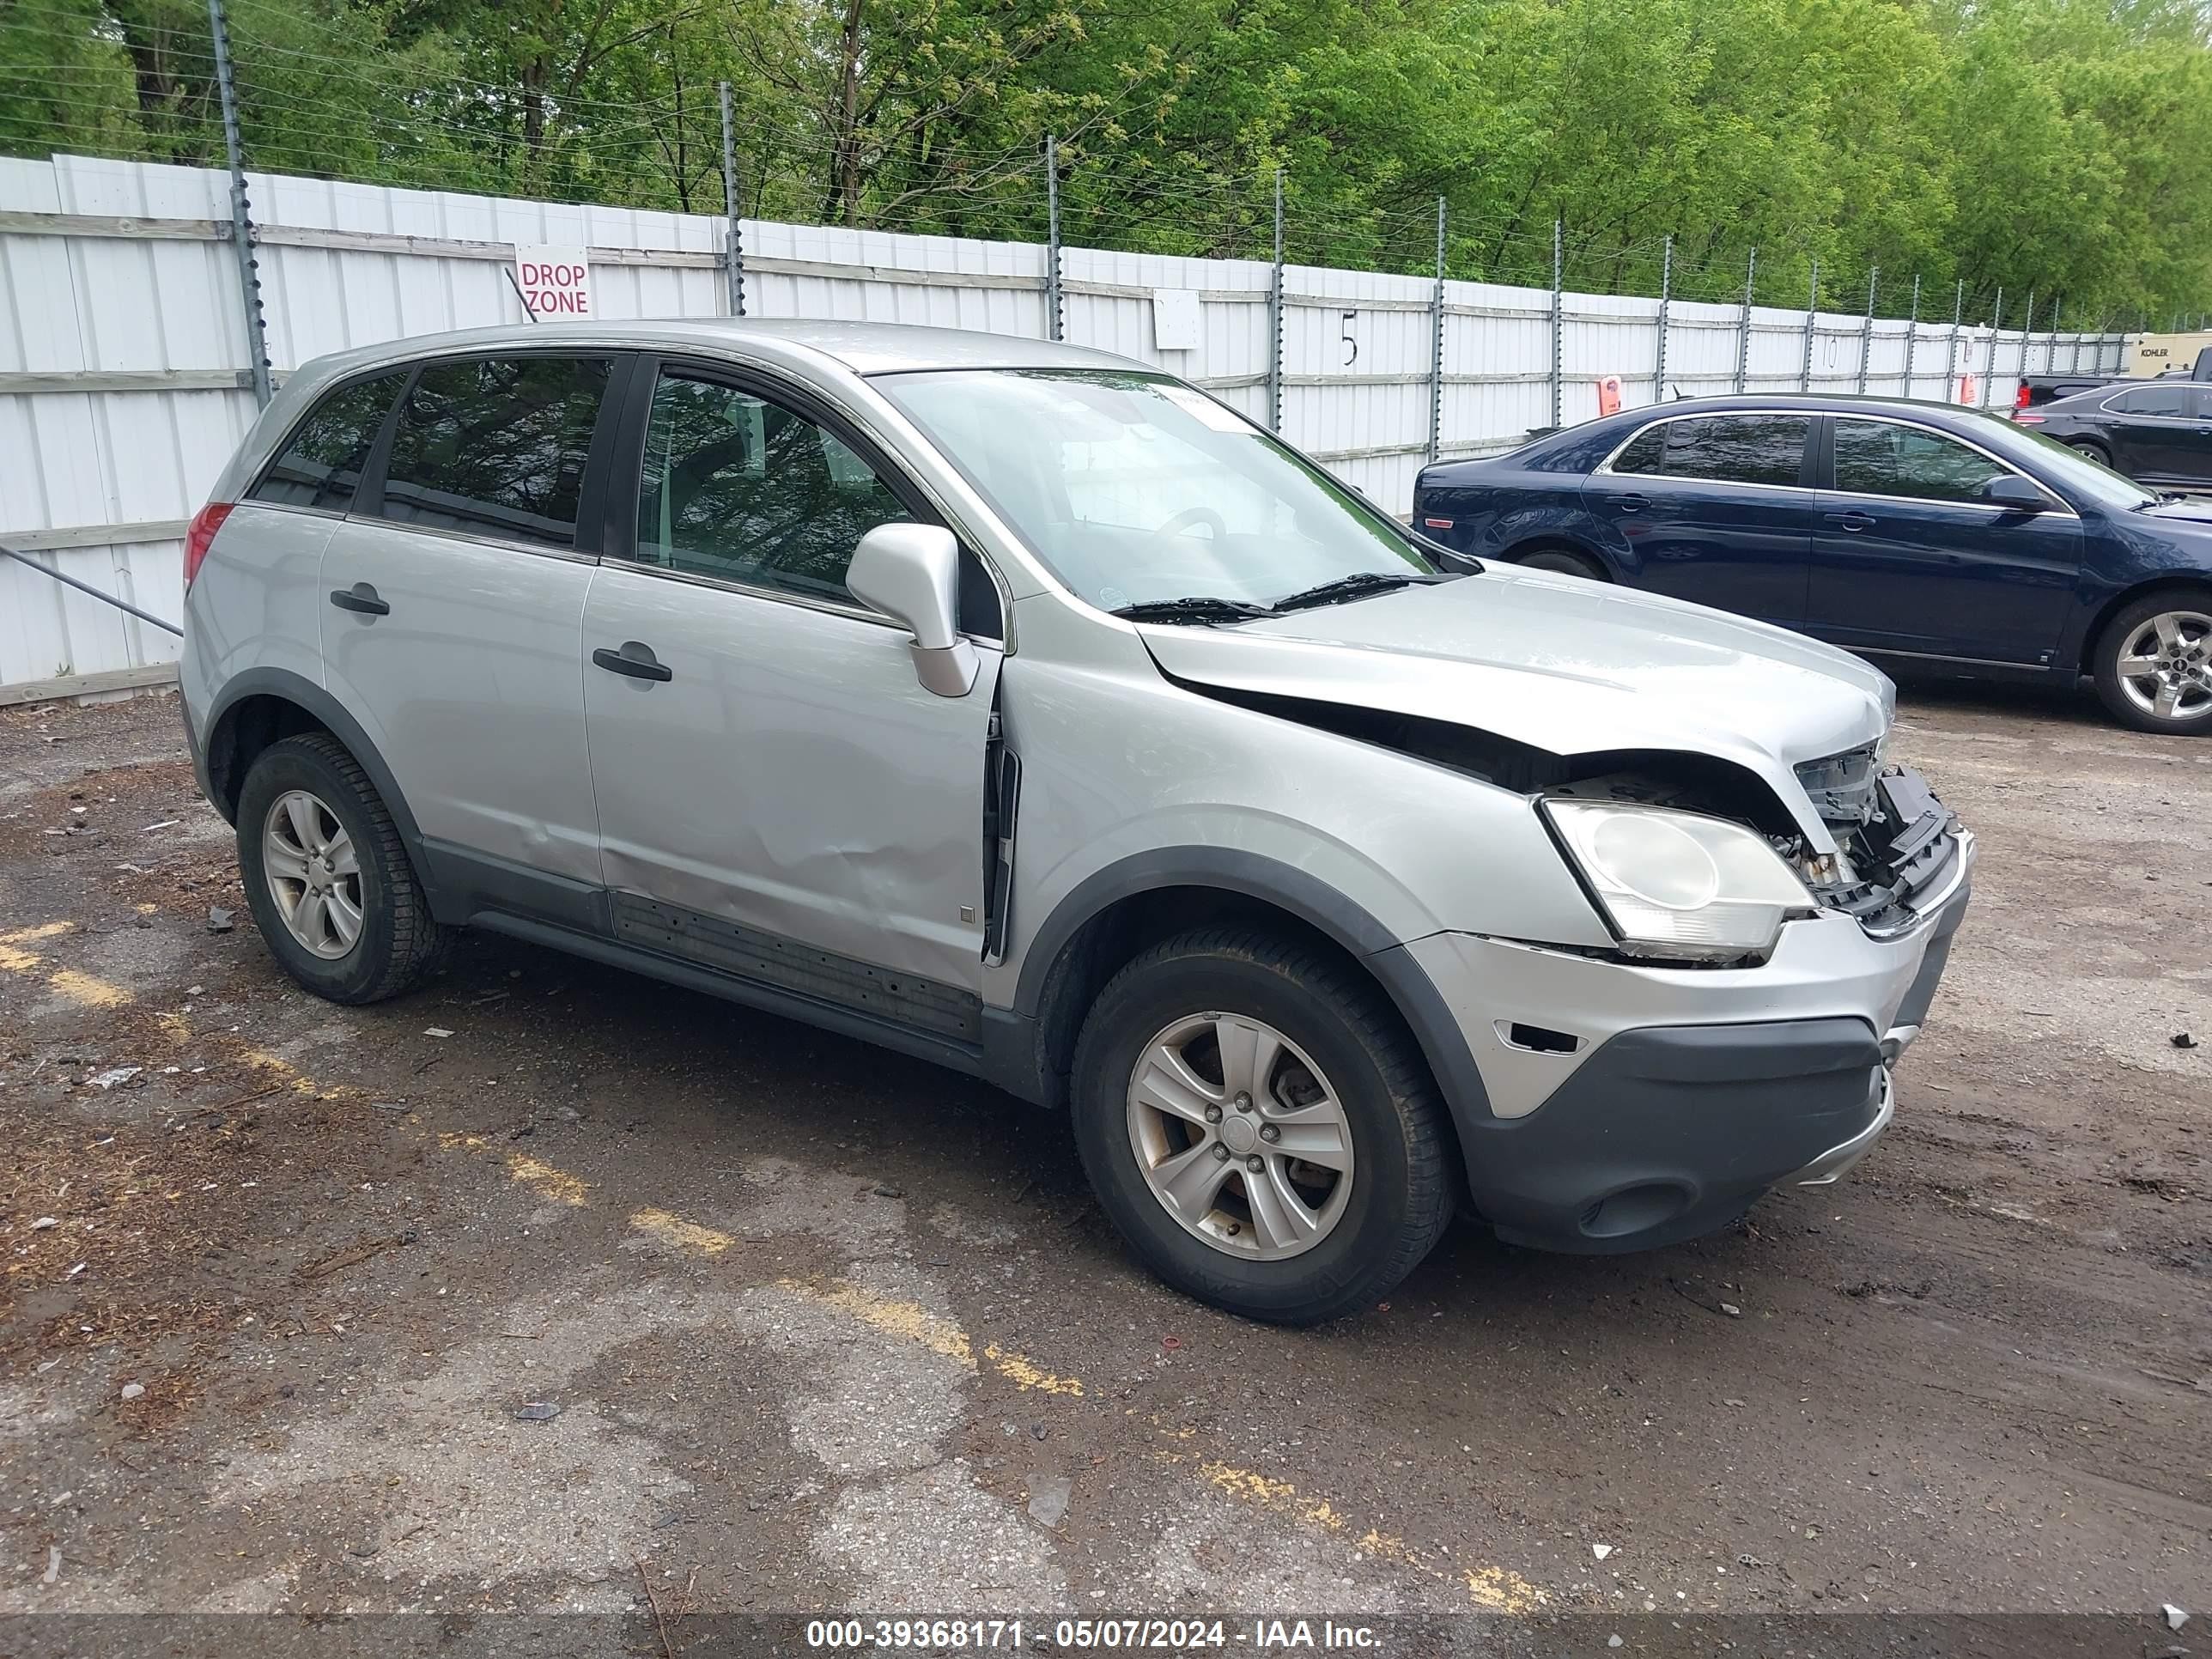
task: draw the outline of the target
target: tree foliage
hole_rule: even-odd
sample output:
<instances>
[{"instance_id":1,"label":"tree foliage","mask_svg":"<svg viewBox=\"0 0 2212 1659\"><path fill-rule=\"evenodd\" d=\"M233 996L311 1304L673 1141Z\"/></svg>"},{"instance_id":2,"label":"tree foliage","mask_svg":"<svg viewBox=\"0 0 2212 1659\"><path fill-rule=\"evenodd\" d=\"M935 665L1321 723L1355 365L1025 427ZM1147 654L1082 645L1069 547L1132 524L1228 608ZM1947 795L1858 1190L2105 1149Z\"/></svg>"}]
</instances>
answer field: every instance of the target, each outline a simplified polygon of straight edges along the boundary
<instances>
[{"instance_id":1,"label":"tree foliage","mask_svg":"<svg viewBox=\"0 0 2212 1659\"><path fill-rule=\"evenodd\" d=\"M1898 311L1917 274L1926 315L1943 315L1962 283L1970 319L1984 317L2001 287L2013 321L2031 289L2081 323L2131 310L2154 319L2212 300L2212 58L2204 9L2187 0L230 0L245 143L252 166L332 178L708 211L721 204L718 82L732 84L743 209L757 216L979 235L1039 237L1044 226L1042 139L1057 134L1064 231L1069 240L1162 252L1267 257L1279 168L1291 258L1425 271L1433 264L1436 200L1447 202L1453 276L1548 281L1556 219L1571 286L1651 291L1670 235L1677 294L1738 296L1755 246L1762 301L1802 304L1818 260L1824 302ZM0 0L0 153L76 150L203 163L222 155L205 13L192 0Z\"/></svg>"}]
</instances>

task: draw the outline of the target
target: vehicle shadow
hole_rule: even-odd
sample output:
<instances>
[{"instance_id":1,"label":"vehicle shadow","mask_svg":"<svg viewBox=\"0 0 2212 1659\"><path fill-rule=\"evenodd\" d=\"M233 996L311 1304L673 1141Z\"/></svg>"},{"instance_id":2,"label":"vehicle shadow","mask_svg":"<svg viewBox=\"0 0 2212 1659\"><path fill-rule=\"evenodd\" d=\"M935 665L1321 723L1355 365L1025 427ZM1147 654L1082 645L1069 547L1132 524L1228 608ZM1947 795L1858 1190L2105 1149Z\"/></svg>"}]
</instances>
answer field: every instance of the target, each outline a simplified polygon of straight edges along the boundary
<instances>
[{"instance_id":1,"label":"vehicle shadow","mask_svg":"<svg viewBox=\"0 0 2212 1659\"><path fill-rule=\"evenodd\" d=\"M2024 718L2080 727L2120 732L2086 682L2077 684L2056 678L2049 682L2011 682L1954 678L1932 671L1884 667L1899 685L1899 714L1908 720L1918 713L1979 715L2017 720Z\"/></svg>"},{"instance_id":2,"label":"vehicle shadow","mask_svg":"<svg viewBox=\"0 0 2212 1659\"><path fill-rule=\"evenodd\" d=\"M837 1165L898 1188L920 1216L946 1205L985 1223L1012 1226L1051 1256L1035 1268L1054 1281L1093 1278L1103 1300L1170 1307L1183 1329L1247 1330L1250 1340L1331 1347L1369 1342L1383 1313L1356 1316L1305 1333L1273 1332L1183 1300L1156 1283L1130 1254L1091 1197L1066 1115L1028 1104L969 1077L814 1028L496 937L471 935L459 945L441 988L463 1005L520 970L531 982L558 978L574 993L573 1011L543 1032L580 1076L635 1073L639 1055L659 1056L647 1077L625 1085L627 1126L647 1159L662 1133L707 1162L770 1155ZM1425 1340L1448 1349L1492 1320L1528 1320L1540 1331L1575 1307L1656 1301L1663 1317L1649 1327L1654 1340L1672 1340L1681 1315L1666 1288L1760 1270L1772 1240L1737 1228L1688 1244L1623 1255L1559 1255L1504 1244L1477 1218L1460 1217L1422 1267L1390 1298L1398 1310L1419 1310ZM1712 1317L1722 1292L1711 1293L1699 1318Z\"/></svg>"}]
</instances>

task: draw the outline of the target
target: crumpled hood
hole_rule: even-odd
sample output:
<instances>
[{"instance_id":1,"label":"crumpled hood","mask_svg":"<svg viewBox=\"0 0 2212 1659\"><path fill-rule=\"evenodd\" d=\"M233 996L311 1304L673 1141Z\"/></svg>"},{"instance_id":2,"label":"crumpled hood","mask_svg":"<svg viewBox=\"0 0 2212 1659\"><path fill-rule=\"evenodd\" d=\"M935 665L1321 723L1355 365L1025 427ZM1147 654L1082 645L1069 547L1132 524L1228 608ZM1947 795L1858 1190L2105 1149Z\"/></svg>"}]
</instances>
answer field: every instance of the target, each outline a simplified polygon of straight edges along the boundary
<instances>
[{"instance_id":1,"label":"crumpled hood","mask_svg":"<svg viewBox=\"0 0 2212 1659\"><path fill-rule=\"evenodd\" d=\"M1729 758L1765 777L1820 851L1833 846L1791 769L1876 741L1888 726L1895 691L1885 674L1843 651L1778 628L1680 601L1568 576L1492 566L1478 575L1225 628L1146 624L1139 632L1162 670L1187 683L1450 720L1561 756L1624 749L1674 750Z\"/></svg>"}]
</instances>

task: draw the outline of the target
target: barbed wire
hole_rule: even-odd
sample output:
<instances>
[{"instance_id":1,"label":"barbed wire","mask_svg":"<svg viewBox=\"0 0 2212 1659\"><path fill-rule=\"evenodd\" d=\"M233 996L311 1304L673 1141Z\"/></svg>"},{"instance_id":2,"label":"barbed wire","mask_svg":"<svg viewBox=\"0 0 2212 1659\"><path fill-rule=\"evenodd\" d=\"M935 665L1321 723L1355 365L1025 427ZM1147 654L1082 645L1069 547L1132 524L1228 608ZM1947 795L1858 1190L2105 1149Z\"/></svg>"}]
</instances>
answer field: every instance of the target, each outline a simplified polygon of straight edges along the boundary
<instances>
[{"instance_id":1,"label":"barbed wire","mask_svg":"<svg viewBox=\"0 0 2212 1659\"><path fill-rule=\"evenodd\" d=\"M234 84L249 167L347 181L612 208L717 212L724 129L713 82L632 99L558 88L538 94L478 76L440 35L401 41L260 0L231 0ZM1029 139L941 157L919 153L908 130L833 131L822 117L781 121L741 104L731 115L740 206L753 219L828 219L895 234L1043 240L1046 185L1041 142ZM222 155L216 57L204 31L175 23L118 23L51 0L8 0L10 11L62 26L50 61L0 64L0 104L40 104L41 92L66 92L61 136L93 154L211 164ZM1060 149L1063 240L1109 251L1265 260L1273 256L1277 230L1273 167L1093 149L1091 136L1158 91L1139 76L1069 112ZM1548 290L1555 276L1575 292L1656 297L1668 239L1633 227L1582 230L1531 216L1462 216L1446 208L1442 276L1449 280ZM1437 206L1409 188L1387 200L1345 200L1286 175L1279 229L1286 262L1436 276ZM1748 246L1728 246L1723 228L1674 240L1669 297L1684 304L1803 309L1813 292L1812 257L1831 231L1809 223L1770 231L1753 276ZM1871 313L1880 321L1905 317L1912 278L1871 261L1820 258L1817 308L1839 329ZM1950 304L1940 288L1923 293L1923 322L1948 326ZM1990 298L1976 294L1962 325L1987 325ZM2067 332L2110 327L2110 315L2068 320ZM150 78L126 57L126 37L155 65Z\"/></svg>"}]
</instances>

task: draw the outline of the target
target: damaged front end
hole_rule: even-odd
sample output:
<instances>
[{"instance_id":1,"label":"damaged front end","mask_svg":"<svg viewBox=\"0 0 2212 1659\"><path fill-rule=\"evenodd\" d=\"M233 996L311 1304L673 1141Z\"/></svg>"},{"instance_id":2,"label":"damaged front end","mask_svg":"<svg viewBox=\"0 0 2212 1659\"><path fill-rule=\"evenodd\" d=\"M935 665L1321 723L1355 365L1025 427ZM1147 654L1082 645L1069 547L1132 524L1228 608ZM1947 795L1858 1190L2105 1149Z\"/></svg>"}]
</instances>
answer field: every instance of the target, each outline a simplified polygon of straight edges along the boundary
<instances>
[{"instance_id":1,"label":"damaged front end","mask_svg":"<svg viewBox=\"0 0 2212 1659\"><path fill-rule=\"evenodd\" d=\"M1743 771L1691 755L1607 757L1615 763L1592 769L1587 762L1540 787L1544 798L1662 808L1717 817L1758 832L1803 883L1817 908L1848 915L1873 939L1893 939L1909 933L1949 899L1966 877L1972 838L1917 771L1886 763L1876 743L1794 767L1807 799L1834 844L1822 850L1764 783ZM1761 958L1755 954L1715 965L1746 966Z\"/></svg>"},{"instance_id":2,"label":"damaged front end","mask_svg":"<svg viewBox=\"0 0 2212 1659\"><path fill-rule=\"evenodd\" d=\"M1836 852L1815 854L1802 838L1776 843L1823 907L1850 915L1871 937L1886 938L1909 932L1964 880L1970 838L1918 772L1884 763L1878 744L1800 764L1794 770L1836 843Z\"/></svg>"}]
</instances>

